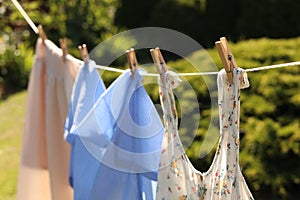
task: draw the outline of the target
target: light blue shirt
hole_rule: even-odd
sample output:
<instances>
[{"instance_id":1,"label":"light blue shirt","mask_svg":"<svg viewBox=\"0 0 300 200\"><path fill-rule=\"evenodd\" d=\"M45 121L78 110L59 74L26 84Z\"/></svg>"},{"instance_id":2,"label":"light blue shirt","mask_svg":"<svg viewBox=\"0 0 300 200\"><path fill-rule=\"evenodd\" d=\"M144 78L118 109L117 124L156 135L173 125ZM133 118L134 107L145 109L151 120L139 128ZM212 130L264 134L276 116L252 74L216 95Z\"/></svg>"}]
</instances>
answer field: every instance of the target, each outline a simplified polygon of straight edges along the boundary
<instances>
[{"instance_id":1,"label":"light blue shirt","mask_svg":"<svg viewBox=\"0 0 300 200\"><path fill-rule=\"evenodd\" d=\"M91 199L112 200L142 200L155 199L156 184L161 150L161 145L164 131L159 117L151 100L145 90L142 84L142 77L137 70L132 80L130 70L126 70L121 76L116 79L110 87L106 90L104 85L95 67L95 63L91 60L86 67L82 68L77 77L73 90L68 117L66 121L65 132L66 140L72 145L70 168L70 182L74 189L75 200Z\"/></svg>"}]
</instances>

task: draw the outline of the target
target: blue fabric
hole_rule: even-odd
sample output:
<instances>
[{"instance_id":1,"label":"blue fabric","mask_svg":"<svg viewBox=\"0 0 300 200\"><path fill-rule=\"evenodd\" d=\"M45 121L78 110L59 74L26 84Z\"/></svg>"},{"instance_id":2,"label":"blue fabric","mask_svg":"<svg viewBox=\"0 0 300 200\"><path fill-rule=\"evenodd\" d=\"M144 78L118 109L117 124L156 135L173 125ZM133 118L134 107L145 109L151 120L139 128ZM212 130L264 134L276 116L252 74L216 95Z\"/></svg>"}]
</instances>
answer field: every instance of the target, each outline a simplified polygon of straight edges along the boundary
<instances>
[{"instance_id":1,"label":"blue fabric","mask_svg":"<svg viewBox=\"0 0 300 200\"><path fill-rule=\"evenodd\" d=\"M91 177L94 177L97 171L97 160L91 156L82 144L79 138L78 139L76 135L69 133L72 126L82 120L88 113L100 96L106 90L105 86L96 69L94 61L90 61L86 66L81 67L78 73L74 84L70 102L69 105L69 112L65 124L65 137L68 142L72 145L71 149L69 179L70 184L74 189L76 191L90 191L89 186L84 184L91 180ZM89 166L85 165L85 163L92 164ZM76 180L76 184L74 184L74 179Z\"/></svg>"},{"instance_id":2,"label":"blue fabric","mask_svg":"<svg viewBox=\"0 0 300 200\"><path fill-rule=\"evenodd\" d=\"M161 151L161 145L164 131L159 117L151 100L145 90L142 84L142 77L137 70L132 80L130 71L126 70L106 91L103 83L94 67L94 63L90 61L89 66L85 67L80 71L75 84L73 90L69 113L66 123L66 130L65 135L66 139L72 146L70 170L70 182L74 189L76 199L127 200L132 200L155 199L157 175Z\"/></svg>"}]
</instances>

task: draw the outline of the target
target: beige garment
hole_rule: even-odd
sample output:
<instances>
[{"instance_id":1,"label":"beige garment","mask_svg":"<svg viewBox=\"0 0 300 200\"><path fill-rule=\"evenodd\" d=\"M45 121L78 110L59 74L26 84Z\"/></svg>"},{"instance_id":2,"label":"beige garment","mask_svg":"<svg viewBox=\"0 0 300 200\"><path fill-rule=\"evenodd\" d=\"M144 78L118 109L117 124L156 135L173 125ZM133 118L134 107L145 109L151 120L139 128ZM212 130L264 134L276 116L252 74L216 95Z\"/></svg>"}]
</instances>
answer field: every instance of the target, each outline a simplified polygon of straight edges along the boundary
<instances>
[{"instance_id":1,"label":"beige garment","mask_svg":"<svg viewBox=\"0 0 300 200\"><path fill-rule=\"evenodd\" d=\"M62 50L58 48L55 44L48 40L43 43L39 38L36 45L36 53L29 82L25 121L23 138L23 142L19 172L17 194L17 199L22 200L69 200L73 199L73 192L68 182L69 168L69 159L70 149L63 136L64 130L64 123L68 109L68 104L72 90L74 80L80 65L80 61L69 55L64 63L62 57Z\"/></svg>"}]
</instances>

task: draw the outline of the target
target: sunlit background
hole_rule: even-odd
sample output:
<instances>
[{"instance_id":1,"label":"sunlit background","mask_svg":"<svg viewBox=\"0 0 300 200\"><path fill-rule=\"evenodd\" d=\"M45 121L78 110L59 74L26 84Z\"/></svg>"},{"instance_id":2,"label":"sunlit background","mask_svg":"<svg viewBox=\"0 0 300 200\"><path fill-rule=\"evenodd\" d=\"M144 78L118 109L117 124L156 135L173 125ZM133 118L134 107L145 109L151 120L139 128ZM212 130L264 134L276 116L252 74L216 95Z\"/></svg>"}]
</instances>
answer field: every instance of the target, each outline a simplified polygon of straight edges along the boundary
<instances>
[{"instance_id":1,"label":"sunlit background","mask_svg":"<svg viewBox=\"0 0 300 200\"><path fill-rule=\"evenodd\" d=\"M230 42L230 46L238 65L243 68L248 68L281 63L300 61L300 1L294 0L155 0L148 1L134 0L21 0L20 3L37 25L42 24L49 39L59 46L59 38L67 37L69 53L80 58L80 53L77 46L83 43L87 44L88 49L92 49L102 41L122 31L139 27L152 26L170 28L181 32L193 38L206 48L209 54L220 69L222 65L214 44L222 36L226 36ZM241 91L241 119L240 134L241 140L240 163L244 176L253 195L257 199L276 199L288 200L299 199L300 191L300 66L256 72L248 72L251 88ZM34 50L37 36L30 28L24 19L9 0L0 0L0 199L15 199L26 99L26 90L34 55ZM194 141L190 147L186 149L188 155L195 167L201 171L205 171L209 168L215 151L211 151L206 157L199 159L199 151L211 118L210 106L210 97L201 77L193 77L188 79L196 92L201 112L198 131ZM190 64L176 55L165 52L165 58L170 66L180 72L189 72ZM155 104L159 103L157 86L153 85L146 88ZM119 74L105 71L103 78L107 87ZM140 64L149 62L149 54L138 50L137 54ZM116 60L112 65L114 67L127 68L125 57ZM187 130L183 130L180 134L183 144L189 134ZM202 52L192 52L190 56L194 59L200 59ZM118 49L118 44L113 47Z\"/></svg>"}]
</instances>

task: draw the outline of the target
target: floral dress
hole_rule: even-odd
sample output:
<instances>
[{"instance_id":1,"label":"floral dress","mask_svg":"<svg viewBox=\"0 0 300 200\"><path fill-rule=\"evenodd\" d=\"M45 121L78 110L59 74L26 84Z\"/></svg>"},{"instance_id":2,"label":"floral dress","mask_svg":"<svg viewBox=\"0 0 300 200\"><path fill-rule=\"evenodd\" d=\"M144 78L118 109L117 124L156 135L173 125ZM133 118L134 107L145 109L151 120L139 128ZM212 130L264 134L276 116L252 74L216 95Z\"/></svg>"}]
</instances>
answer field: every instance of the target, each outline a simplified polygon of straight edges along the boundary
<instances>
[{"instance_id":1,"label":"floral dress","mask_svg":"<svg viewBox=\"0 0 300 200\"><path fill-rule=\"evenodd\" d=\"M249 190L241 172L239 164L239 148L240 144L239 135L240 102L240 89L249 87L249 84L246 72L239 68L234 68L233 73L233 84L229 84L225 70L221 70L218 75L217 84L218 82L218 97L220 121L220 137L215 156L212 164L210 168L203 176L203 187L206 192L204 196L204 200L224 199L237 200L253 200L254 198Z\"/></svg>"},{"instance_id":2,"label":"floral dress","mask_svg":"<svg viewBox=\"0 0 300 200\"><path fill-rule=\"evenodd\" d=\"M163 74L159 80L160 97L163 113L165 131L162 146L162 152L160 160L160 166L158 174L158 182L156 198L158 200L172 200L199 199L200 195L203 194L202 185L203 178L202 174L195 169L190 162L185 152L178 134L177 126L178 120L175 104L174 96L172 90L174 88L179 84L179 80L175 73L169 71Z\"/></svg>"},{"instance_id":3,"label":"floral dress","mask_svg":"<svg viewBox=\"0 0 300 200\"><path fill-rule=\"evenodd\" d=\"M245 88L249 86L246 72L239 68L234 68L234 84L229 84L227 78L225 70L221 70L218 75L218 89L219 101L220 123L220 137L217 150L212 165L206 173L202 173L196 170L188 159L178 135L177 122L178 121L174 97L172 89L176 87L180 81L178 81L178 76L172 72L168 72L161 76L159 82L160 98L163 109L165 130L162 146L162 153L160 163L160 167L158 175L158 182L156 200L212 200L219 199L242 200L250 200L254 199L246 184L241 172L238 162L239 148L239 119L240 97L240 88Z\"/></svg>"}]
</instances>

